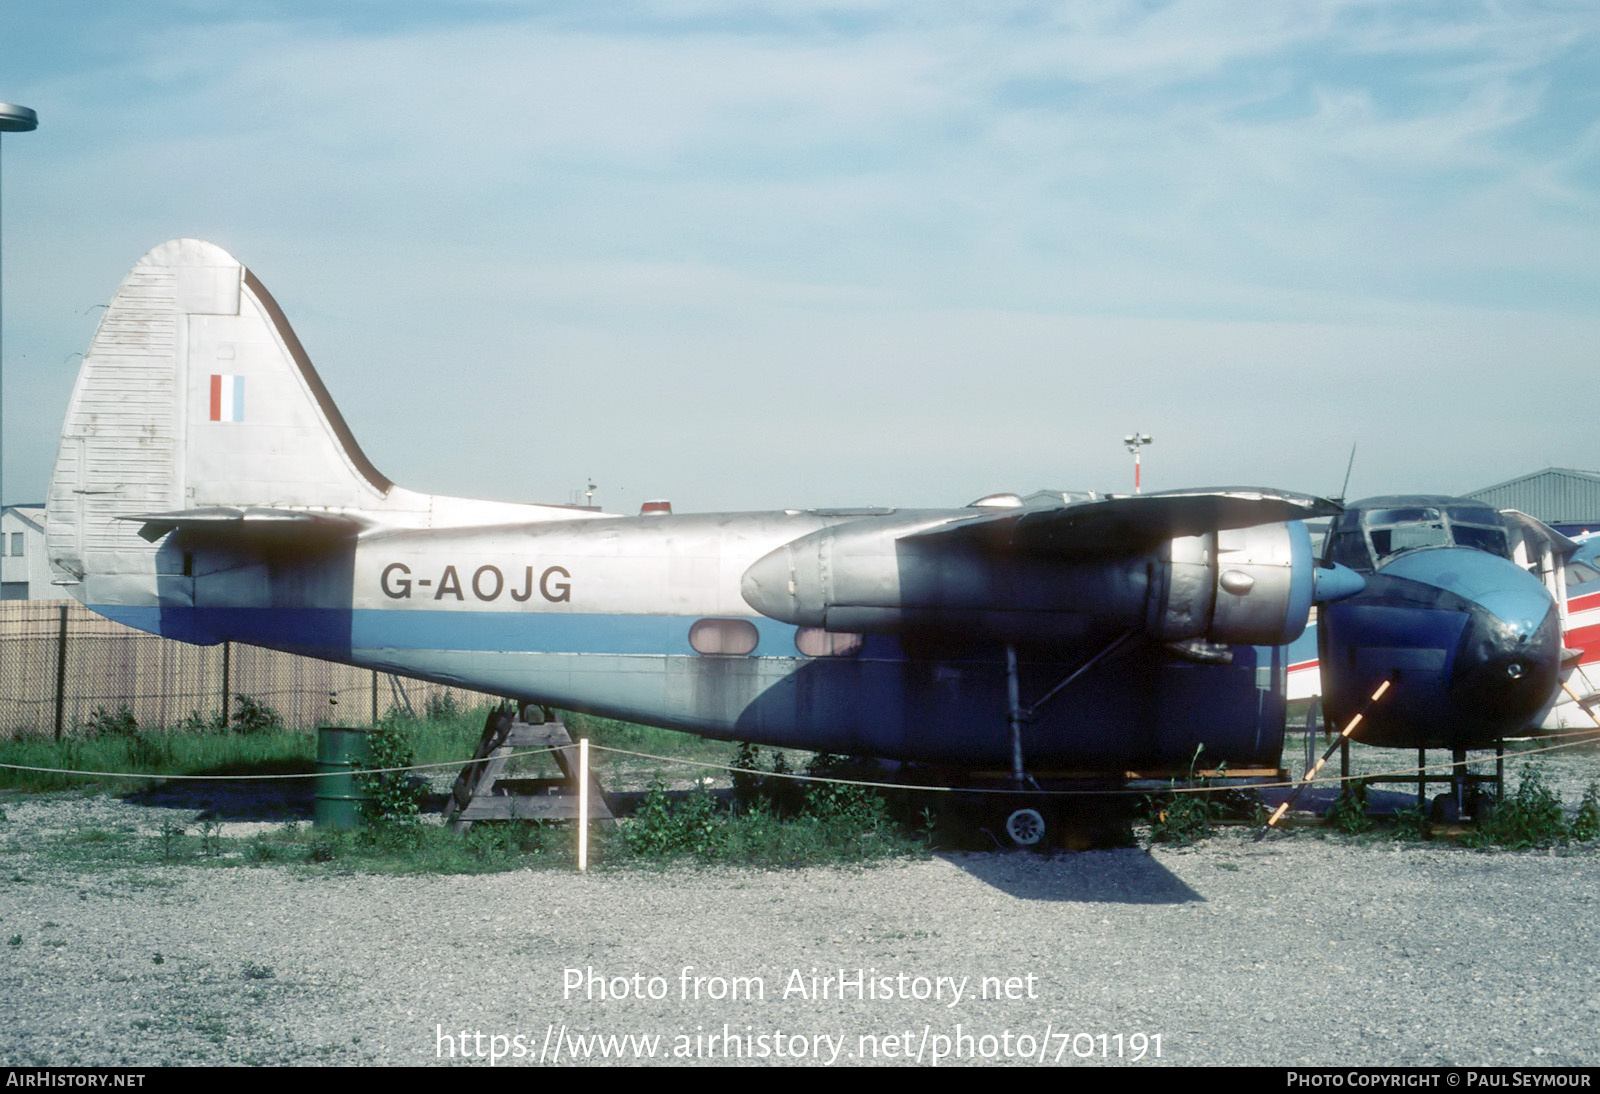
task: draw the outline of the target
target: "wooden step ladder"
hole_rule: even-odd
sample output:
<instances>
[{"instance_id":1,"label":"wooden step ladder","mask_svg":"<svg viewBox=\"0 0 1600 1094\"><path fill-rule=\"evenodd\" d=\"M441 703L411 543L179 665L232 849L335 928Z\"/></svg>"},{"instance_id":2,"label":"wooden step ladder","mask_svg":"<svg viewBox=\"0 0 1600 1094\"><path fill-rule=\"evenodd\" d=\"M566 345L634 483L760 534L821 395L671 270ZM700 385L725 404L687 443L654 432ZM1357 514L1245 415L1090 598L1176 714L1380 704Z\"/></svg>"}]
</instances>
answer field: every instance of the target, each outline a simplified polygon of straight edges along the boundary
<instances>
[{"instance_id":1,"label":"wooden step ladder","mask_svg":"<svg viewBox=\"0 0 1600 1094\"><path fill-rule=\"evenodd\" d=\"M578 748L563 722L551 716L541 723L530 723L507 708L491 711L473 759L467 763L453 785L445 816L455 832L464 833L478 820L539 820L576 819L578 815ZM531 778L502 775L509 755L518 749L553 748L552 754L564 776L560 778ZM589 819L611 820L615 817L592 769L589 776Z\"/></svg>"}]
</instances>

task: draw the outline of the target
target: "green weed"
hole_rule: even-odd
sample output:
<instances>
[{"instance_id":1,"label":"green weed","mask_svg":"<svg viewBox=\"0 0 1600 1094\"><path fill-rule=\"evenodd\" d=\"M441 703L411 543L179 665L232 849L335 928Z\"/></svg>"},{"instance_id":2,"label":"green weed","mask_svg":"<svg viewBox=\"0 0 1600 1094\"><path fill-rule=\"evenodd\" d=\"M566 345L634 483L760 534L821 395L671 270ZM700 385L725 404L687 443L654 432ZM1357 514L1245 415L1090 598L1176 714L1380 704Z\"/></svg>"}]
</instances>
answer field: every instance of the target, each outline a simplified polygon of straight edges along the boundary
<instances>
[{"instance_id":1,"label":"green weed","mask_svg":"<svg viewBox=\"0 0 1600 1094\"><path fill-rule=\"evenodd\" d=\"M734 772L732 776L735 804L740 812L763 807L779 816L792 816L802 811L807 805L808 785L792 777L795 773L784 750L773 748L770 768L763 769L761 750L747 743L740 743L732 766L746 770ZM823 768L839 763L839 758L820 754L813 757L807 767L807 774L821 774Z\"/></svg>"},{"instance_id":2,"label":"green weed","mask_svg":"<svg viewBox=\"0 0 1600 1094\"><path fill-rule=\"evenodd\" d=\"M760 803L763 780L761 773L760 749L747 742L739 742L732 765L735 770L731 774L732 787L736 803L742 809L754 808Z\"/></svg>"},{"instance_id":3,"label":"green weed","mask_svg":"<svg viewBox=\"0 0 1600 1094\"><path fill-rule=\"evenodd\" d=\"M1368 782L1361 778L1344 783L1336 800L1326 816L1326 821L1329 826L1348 835L1357 835L1370 832L1375 825L1368 811Z\"/></svg>"},{"instance_id":4,"label":"green weed","mask_svg":"<svg viewBox=\"0 0 1600 1094\"><path fill-rule=\"evenodd\" d=\"M1467 841L1472 846L1498 845L1513 849L1544 847L1566 842L1571 834L1567 825L1559 796L1547 787L1538 771L1530 765L1524 765L1516 794L1496 804Z\"/></svg>"},{"instance_id":5,"label":"green weed","mask_svg":"<svg viewBox=\"0 0 1600 1094\"><path fill-rule=\"evenodd\" d=\"M163 861L170 862L175 854L181 849L183 837L187 831L187 825L178 823L169 819L162 822L159 834L156 838Z\"/></svg>"},{"instance_id":6,"label":"green weed","mask_svg":"<svg viewBox=\"0 0 1600 1094\"><path fill-rule=\"evenodd\" d=\"M1431 825L1427 803L1419 802L1410 806L1398 809L1392 815L1389 833L1392 839L1403 842L1419 842L1428 838L1431 833Z\"/></svg>"},{"instance_id":7,"label":"green weed","mask_svg":"<svg viewBox=\"0 0 1600 1094\"><path fill-rule=\"evenodd\" d=\"M703 783L677 801L669 800L664 782L658 778L653 780L641 804L625 830L626 843L636 853L649 857L674 857L686 854L710 857L717 848L721 832L716 803Z\"/></svg>"},{"instance_id":8,"label":"green weed","mask_svg":"<svg viewBox=\"0 0 1600 1094\"><path fill-rule=\"evenodd\" d=\"M368 735L370 758L366 768L356 774L357 785L368 797L360 805L366 826L360 830L359 838L370 843L394 849L413 847L419 842L420 812L422 789L418 781L407 771L383 770L411 766L415 762L404 724L395 719L386 719Z\"/></svg>"},{"instance_id":9,"label":"green weed","mask_svg":"<svg viewBox=\"0 0 1600 1094\"><path fill-rule=\"evenodd\" d=\"M428 696L425 705L425 719L429 721L448 721L460 718L463 712L454 694L450 692L436 692Z\"/></svg>"},{"instance_id":10,"label":"green weed","mask_svg":"<svg viewBox=\"0 0 1600 1094\"><path fill-rule=\"evenodd\" d=\"M263 865L280 861L282 857L281 849L271 841L262 839L254 839L245 845L243 853L245 862L253 866Z\"/></svg>"},{"instance_id":11,"label":"green weed","mask_svg":"<svg viewBox=\"0 0 1600 1094\"><path fill-rule=\"evenodd\" d=\"M1587 787L1576 815L1570 826L1570 835L1573 840L1582 842L1600 838L1600 785L1591 781Z\"/></svg>"},{"instance_id":12,"label":"green weed","mask_svg":"<svg viewBox=\"0 0 1600 1094\"><path fill-rule=\"evenodd\" d=\"M0 740L0 762L37 768L146 773L146 777L120 778L109 775L68 775L42 771L0 770L0 786L31 791L52 791L97 784L108 793L132 792L149 787L148 779L170 774L249 773L253 770L312 770L315 740L309 734L282 731L243 737L228 733L145 732L54 740L43 738Z\"/></svg>"},{"instance_id":13,"label":"green weed","mask_svg":"<svg viewBox=\"0 0 1600 1094\"><path fill-rule=\"evenodd\" d=\"M197 822L202 854L207 857L214 857L220 853L222 825L220 821L213 819L208 819Z\"/></svg>"},{"instance_id":14,"label":"green weed","mask_svg":"<svg viewBox=\"0 0 1600 1094\"><path fill-rule=\"evenodd\" d=\"M235 696L237 708L230 721L230 728L238 734L247 735L267 734L280 732L285 728L281 717L273 708L246 694L240 693Z\"/></svg>"},{"instance_id":15,"label":"green weed","mask_svg":"<svg viewBox=\"0 0 1600 1094\"><path fill-rule=\"evenodd\" d=\"M205 714L197 710L182 718L173 728L180 733L218 733L226 731L228 722L221 710Z\"/></svg>"},{"instance_id":16,"label":"green weed","mask_svg":"<svg viewBox=\"0 0 1600 1094\"><path fill-rule=\"evenodd\" d=\"M307 848L306 857L307 862L323 864L335 862L342 858L346 850L347 842L343 832L334 831L320 834L312 838Z\"/></svg>"},{"instance_id":17,"label":"green weed","mask_svg":"<svg viewBox=\"0 0 1600 1094\"><path fill-rule=\"evenodd\" d=\"M97 706L87 721L80 724L78 728L81 734L90 738L115 737L130 737L139 733L139 725L128 704L124 701L114 713Z\"/></svg>"},{"instance_id":18,"label":"green weed","mask_svg":"<svg viewBox=\"0 0 1600 1094\"><path fill-rule=\"evenodd\" d=\"M925 848L892 818L885 800L868 788L838 783L797 784L795 780L764 776L753 800L734 811L723 810L704 786L673 798L658 779L623 830L627 850L635 857L662 860L685 856L733 864L781 867L870 860L891 855L920 853ZM809 766L808 773L841 775L845 764L839 757L819 756ZM775 758L774 775L783 766Z\"/></svg>"},{"instance_id":19,"label":"green weed","mask_svg":"<svg viewBox=\"0 0 1600 1094\"><path fill-rule=\"evenodd\" d=\"M1147 796L1144 800L1144 811L1152 842L1191 846L1210 836L1222 812L1209 790L1210 782L1206 779L1196 779L1194 773L1203 749L1197 748L1191 760L1190 775L1187 788L1181 793L1175 782L1172 790L1163 794Z\"/></svg>"},{"instance_id":20,"label":"green weed","mask_svg":"<svg viewBox=\"0 0 1600 1094\"><path fill-rule=\"evenodd\" d=\"M1213 807L1207 795L1203 793L1169 793L1146 798L1146 815L1152 842L1173 844L1179 846L1191 846L1212 835L1215 817Z\"/></svg>"}]
</instances>

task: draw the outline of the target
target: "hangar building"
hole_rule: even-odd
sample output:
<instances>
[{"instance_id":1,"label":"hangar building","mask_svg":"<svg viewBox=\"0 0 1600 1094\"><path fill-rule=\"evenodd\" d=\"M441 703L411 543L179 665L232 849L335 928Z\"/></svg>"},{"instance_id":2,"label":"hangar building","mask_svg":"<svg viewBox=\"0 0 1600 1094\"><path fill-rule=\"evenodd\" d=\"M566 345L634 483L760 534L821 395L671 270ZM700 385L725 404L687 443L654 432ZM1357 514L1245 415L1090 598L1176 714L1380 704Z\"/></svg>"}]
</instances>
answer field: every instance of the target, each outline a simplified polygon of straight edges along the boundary
<instances>
[{"instance_id":1,"label":"hangar building","mask_svg":"<svg viewBox=\"0 0 1600 1094\"><path fill-rule=\"evenodd\" d=\"M1600 531L1600 472L1560 468L1549 468L1467 493L1465 496L1486 502L1498 509L1518 509L1569 535L1590 530Z\"/></svg>"}]
</instances>

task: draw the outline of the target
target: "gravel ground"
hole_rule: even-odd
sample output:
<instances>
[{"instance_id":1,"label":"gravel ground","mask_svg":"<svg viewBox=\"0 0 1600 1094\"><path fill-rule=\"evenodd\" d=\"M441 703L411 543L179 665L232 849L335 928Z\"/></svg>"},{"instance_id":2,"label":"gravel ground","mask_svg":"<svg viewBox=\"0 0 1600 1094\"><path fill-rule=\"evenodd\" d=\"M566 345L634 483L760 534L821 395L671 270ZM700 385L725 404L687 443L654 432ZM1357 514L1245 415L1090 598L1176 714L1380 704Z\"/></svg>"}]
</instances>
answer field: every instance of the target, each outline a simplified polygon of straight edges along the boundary
<instances>
[{"instance_id":1,"label":"gravel ground","mask_svg":"<svg viewBox=\"0 0 1600 1094\"><path fill-rule=\"evenodd\" d=\"M1119 1062L1175 1064L1600 1064L1600 852L1482 853L1441 846L1323 840L1304 830L1255 843L1231 830L1193 850L953 855L863 869L759 870L690 868L401 878L330 873L303 867L118 866L84 869L29 850L57 831L131 824L150 834L170 811L100 797L7 798L0 900L0 966L6 1010L0 1064L375 1063L485 1062L494 1049L569 1062L591 1035L656 1038L655 1058L724 1062L732 1034L745 1054L769 1062L933 1062L937 1052L972 1061ZM620 1051L629 1063L652 1042L627 1041Z\"/></svg>"}]
</instances>

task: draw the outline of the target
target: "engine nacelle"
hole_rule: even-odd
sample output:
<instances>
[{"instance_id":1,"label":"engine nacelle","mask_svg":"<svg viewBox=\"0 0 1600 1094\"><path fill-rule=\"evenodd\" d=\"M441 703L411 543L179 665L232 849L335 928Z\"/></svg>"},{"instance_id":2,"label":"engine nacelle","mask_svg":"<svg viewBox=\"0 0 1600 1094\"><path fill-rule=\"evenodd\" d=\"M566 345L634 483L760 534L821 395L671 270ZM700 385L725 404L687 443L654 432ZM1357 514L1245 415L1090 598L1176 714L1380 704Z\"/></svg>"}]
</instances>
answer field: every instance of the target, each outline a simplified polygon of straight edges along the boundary
<instances>
[{"instance_id":1,"label":"engine nacelle","mask_svg":"<svg viewBox=\"0 0 1600 1094\"><path fill-rule=\"evenodd\" d=\"M1293 640L1304 630L1312 601L1314 580L1309 534L1301 522L1272 524L1172 539L1154 551L1089 558L1041 556L917 537L924 527L863 520L829 527L795 540L758 560L742 577L743 599L764 615L800 626L869 633L940 630L1007 641L1059 642L1086 639L1136 626L1163 643L1198 638L1225 644L1280 645Z\"/></svg>"},{"instance_id":2,"label":"engine nacelle","mask_svg":"<svg viewBox=\"0 0 1600 1094\"><path fill-rule=\"evenodd\" d=\"M1165 561L1152 572L1166 576L1167 589L1152 588L1148 603L1152 611L1148 623L1152 636L1169 642L1195 637L1232 645L1284 645L1302 634L1309 617L1315 582L1309 534L1302 522L1222 530L1168 542Z\"/></svg>"}]
</instances>

